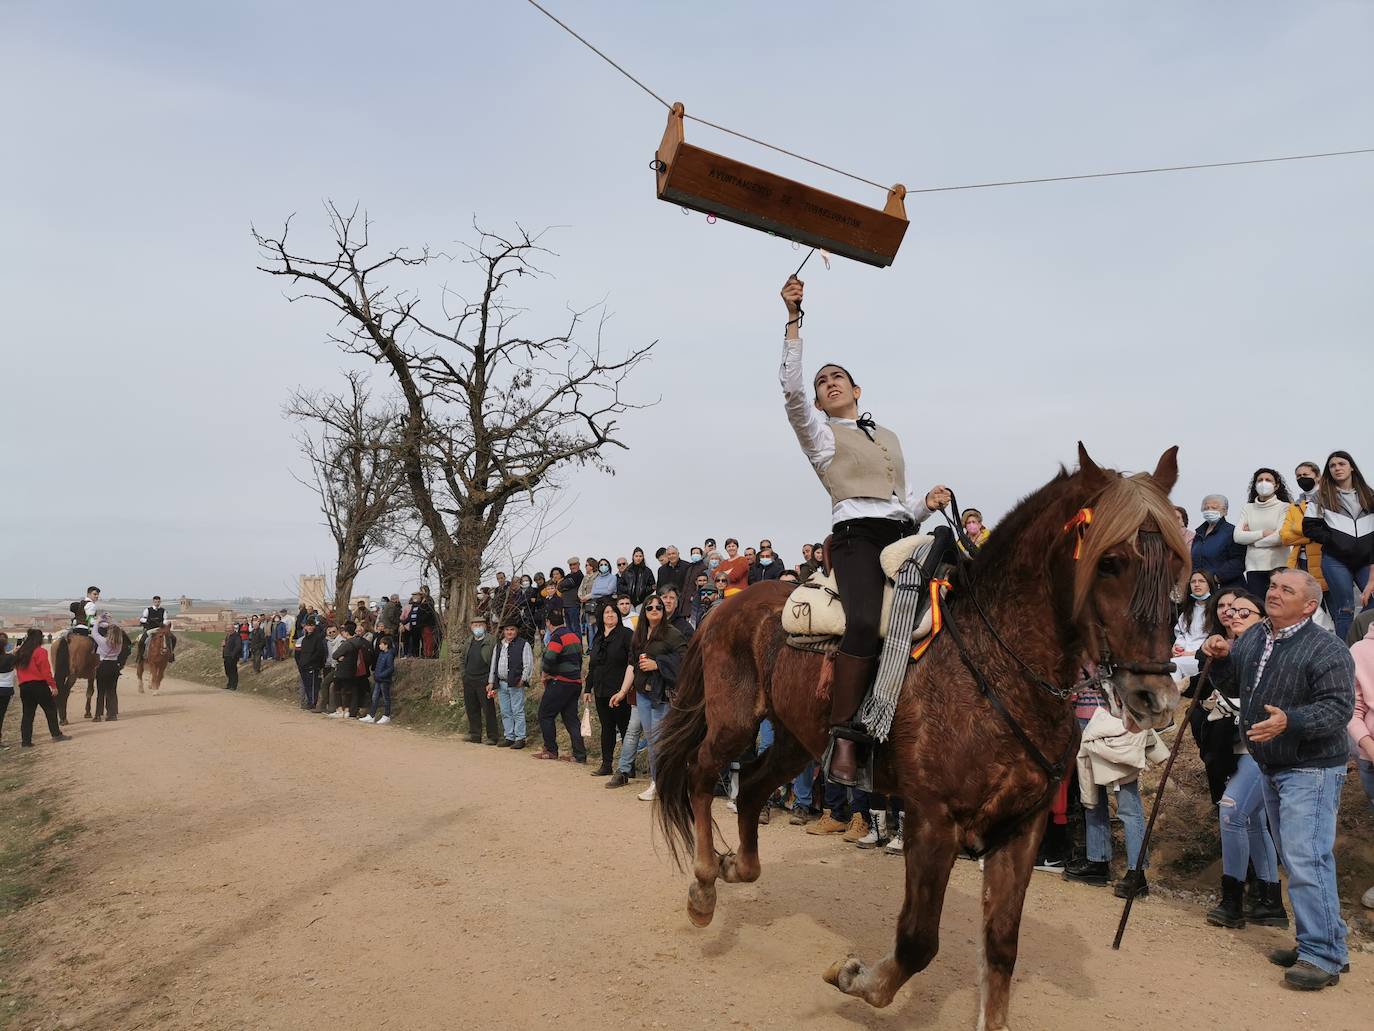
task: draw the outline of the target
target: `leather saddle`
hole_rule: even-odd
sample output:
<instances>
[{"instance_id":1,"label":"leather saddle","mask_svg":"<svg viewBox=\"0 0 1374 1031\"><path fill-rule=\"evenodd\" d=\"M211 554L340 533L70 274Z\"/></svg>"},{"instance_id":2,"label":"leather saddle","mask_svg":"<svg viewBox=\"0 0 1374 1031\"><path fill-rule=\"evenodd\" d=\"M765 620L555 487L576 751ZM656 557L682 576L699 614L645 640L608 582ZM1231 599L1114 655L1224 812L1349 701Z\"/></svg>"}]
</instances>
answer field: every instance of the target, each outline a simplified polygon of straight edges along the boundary
<instances>
[{"instance_id":1,"label":"leather saddle","mask_svg":"<svg viewBox=\"0 0 1374 1031\"><path fill-rule=\"evenodd\" d=\"M826 538L823 550L822 567L795 588L786 603L782 613L782 629L792 637L800 639L791 643L804 646L843 636L845 629L845 619L838 585L829 560L830 539ZM886 638L893 600L893 582L902 565L911 557L919 563L925 559L935 540L933 535L923 534L905 537L884 548L879 559L887 579L880 622L880 637ZM933 620L933 611L927 606L913 633L912 642L918 641L930 635Z\"/></svg>"}]
</instances>

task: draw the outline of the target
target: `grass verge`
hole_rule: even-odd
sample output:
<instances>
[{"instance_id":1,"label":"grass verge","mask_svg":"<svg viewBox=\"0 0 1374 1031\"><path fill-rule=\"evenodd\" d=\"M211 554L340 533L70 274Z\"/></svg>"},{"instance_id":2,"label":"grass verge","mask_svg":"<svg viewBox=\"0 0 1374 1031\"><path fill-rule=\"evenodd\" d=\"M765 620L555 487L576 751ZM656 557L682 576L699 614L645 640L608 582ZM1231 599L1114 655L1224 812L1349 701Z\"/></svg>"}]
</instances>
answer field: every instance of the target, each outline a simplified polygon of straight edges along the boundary
<instances>
[{"instance_id":1,"label":"grass verge","mask_svg":"<svg viewBox=\"0 0 1374 1031\"><path fill-rule=\"evenodd\" d=\"M45 892L51 891L63 872L63 847L78 833L80 825L60 821L51 791L32 786L34 755L19 752L17 745L0 754L0 1029L18 1027L30 1005L14 977L25 944L13 915Z\"/></svg>"}]
</instances>

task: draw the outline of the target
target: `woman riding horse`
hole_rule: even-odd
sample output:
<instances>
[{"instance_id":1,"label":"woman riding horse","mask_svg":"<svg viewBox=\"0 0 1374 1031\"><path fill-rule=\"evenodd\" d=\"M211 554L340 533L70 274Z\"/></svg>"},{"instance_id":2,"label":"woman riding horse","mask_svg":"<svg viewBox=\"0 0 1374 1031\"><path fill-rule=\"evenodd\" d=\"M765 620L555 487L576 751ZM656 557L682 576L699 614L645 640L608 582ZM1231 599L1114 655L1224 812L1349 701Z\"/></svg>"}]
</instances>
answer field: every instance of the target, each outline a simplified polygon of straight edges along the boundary
<instances>
[{"instance_id":1,"label":"woman riding horse","mask_svg":"<svg viewBox=\"0 0 1374 1031\"><path fill-rule=\"evenodd\" d=\"M1043 815L1076 752L1079 732L1068 697L1080 666L1090 660L1102 687L1130 730L1168 726L1179 696L1171 672L1171 590L1182 589L1189 556L1168 493L1177 478L1176 447L1164 453L1153 474L1127 476L1097 466L1080 444L1078 471L1061 474L1016 506L970 563L959 570L942 611L942 627L917 665L908 666L891 728L875 762L875 790L901 795L905 802L906 895L892 953L871 966L850 955L831 966L825 978L842 991L880 1007L936 956L942 904L954 861L962 849L984 854L981 1029L1005 1029L1024 897L1044 827ZM692 640L658 744L658 820L673 850L692 852L694 880L688 892L688 915L699 927L711 923L718 881L751 882L759 878L758 815L769 794L825 750L830 731L831 700L818 695L823 657L787 645L780 618L790 587L763 582L718 603ZM751 745L764 717L776 733L771 747L741 771L737 797L739 852L722 856L715 852L711 809L718 772Z\"/></svg>"},{"instance_id":2,"label":"woman riding horse","mask_svg":"<svg viewBox=\"0 0 1374 1031\"><path fill-rule=\"evenodd\" d=\"M851 786L856 783L857 759L854 739L835 732L850 725L871 684L878 659L879 632L885 579L879 560L883 547L914 533L919 524L950 500L951 494L942 484L932 488L920 502L907 487L904 456L897 436L858 410L861 389L843 365L824 364L813 379L811 399L803 389L801 324L804 283L793 275L780 291L788 312L780 377L788 417L804 453L831 497L833 525L829 553L845 617L845 632L833 657L830 722L832 726L830 760L825 774L834 783Z\"/></svg>"}]
</instances>

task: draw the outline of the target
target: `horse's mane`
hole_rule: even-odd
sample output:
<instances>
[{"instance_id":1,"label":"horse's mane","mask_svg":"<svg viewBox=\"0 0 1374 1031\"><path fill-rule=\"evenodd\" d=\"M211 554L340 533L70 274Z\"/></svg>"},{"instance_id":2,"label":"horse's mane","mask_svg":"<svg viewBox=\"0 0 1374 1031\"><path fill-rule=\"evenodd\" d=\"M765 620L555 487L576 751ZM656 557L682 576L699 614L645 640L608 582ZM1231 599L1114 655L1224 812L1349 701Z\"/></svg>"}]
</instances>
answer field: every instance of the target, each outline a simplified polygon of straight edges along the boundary
<instances>
[{"instance_id":1,"label":"horse's mane","mask_svg":"<svg viewBox=\"0 0 1374 1031\"><path fill-rule=\"evenodd\" d=\"M1046 574L1056 544L1065 539L1065 523L1078 508L1091 507L1094 516L1083 537L1083 549L1075 571L1073 610L1075 619L1087 603L1100 560L1112 548L1128 541L1145 564L1132 605L1133 614L1152 624L1168 618L1168 597L1174 584L1168 568L1168 551L1182 557L1181 588L1192 561L1171 501L1148 473L1128 475L1109 469L1100 470L1108 478L1104 487L1087 481L1080 470L1071 474L1062 465L1057 475L1042 487L1023 498L993 529L969 568L972 581L995 568L1005 573L1015 562L1028 567L1031 573Z\"/></svg>"}]
</instances>

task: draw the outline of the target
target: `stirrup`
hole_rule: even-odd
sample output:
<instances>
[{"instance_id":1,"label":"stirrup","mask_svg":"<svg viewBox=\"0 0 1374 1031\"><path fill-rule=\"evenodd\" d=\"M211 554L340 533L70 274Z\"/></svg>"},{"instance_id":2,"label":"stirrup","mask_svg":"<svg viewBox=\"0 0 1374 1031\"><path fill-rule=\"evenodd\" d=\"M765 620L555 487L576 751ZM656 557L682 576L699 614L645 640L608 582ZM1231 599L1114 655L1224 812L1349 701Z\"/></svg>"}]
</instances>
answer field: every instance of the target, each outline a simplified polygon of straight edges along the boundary
<instances>
[{"instance_id":1,"label":"stirrup","mask_svg":"<svg viewBox=\"0 0 1374 1031\"><path fill-rule=\"evenodd\" d=\"M836 783L845 783L834 779L831 767L836 738L842 738L854 743L856 751L855 755L856 761L854 783L843 785L870 792L874 791L874 757L877 745L876 740L862 729L851 725L831 726L829 740L821 760L822 771L827 780Z\"/></svg>"}]
</instances>

